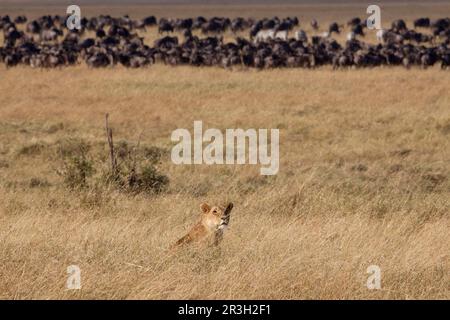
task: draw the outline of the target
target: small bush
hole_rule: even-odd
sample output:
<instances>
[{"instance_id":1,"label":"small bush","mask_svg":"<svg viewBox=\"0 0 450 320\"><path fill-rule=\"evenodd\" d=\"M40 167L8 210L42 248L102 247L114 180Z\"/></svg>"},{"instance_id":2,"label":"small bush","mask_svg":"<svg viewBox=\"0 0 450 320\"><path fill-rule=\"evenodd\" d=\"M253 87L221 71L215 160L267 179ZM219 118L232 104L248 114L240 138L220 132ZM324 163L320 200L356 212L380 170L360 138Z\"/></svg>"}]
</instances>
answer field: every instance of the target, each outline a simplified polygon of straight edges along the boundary
<instances>
[{"instance_id":1,"label":"small bush","mask_svg":"<svg viewBox=\"0 0 450 320\"><path fill-rule=\"evenodd\" d=\"M129 162L126 166L123 162L114 176L110 171L104 176L104 180L108 183L126 192L139 193L143 192L156 194L165 191L169 182L168 177L158 172L157 168L152 164L143 165L138 162L134 170Z\"/></svg>"},{"instance_id":2,"label":"small bush","mask_svg":"<svg viewBox=\"0 0 450 320\"><path fill-rule=\"evenodd\" d=\"M21 147L18 151L18 155L22 155L31 156L40 154L45 147L46 146L42 143L34 143Z\"/></svg>"},{"instance_id":3,"label":"small bush","mask_svg":"<svg viewBox=\"0 0 450 320\"><path fill-rule=\"evenodd\" d=\"M351 168L352 171L364 172L368 170L368 167L366 165L362 164L356 164L358 165L353 165Z\"/></svg>"},{"instance_id":4,"label":"small bush","mask_svg":"<svg viewBox=\"0 0 450 320\"><path fill-rule=\"evenodd\" d=\"M83 154L85 155L89 152L90 148L90 145L84 141L80 139L75 139L69 138L71 139L65 139L58 141L57 145L58 147L58 153L63 157L68 157L79 156Z\"/></svg>"},{"instance_id":5,"label":"small bush","mask_svg":"<svg viewBox=\"0 0 450 320\"><path fill-rule=\"evenodd\" d=\"M92 160L88 159L88 152L90 148L88 144L80 140L78 143L73 142L66 145L66 148L60 148L61 153L64 157L64 166L63 170L59 173L64 177L64 182L68 187L73 189L86 187L88 183L87 179L92 176L95 172Z\"/></svg>"},{"instance_id":6,"label":"small bush","mask_svg":"<svg viewBox=\"0 0 450 320\"><path fill-rule=\"evenodd\" d=\"M150 163L155 164L159 162L162 157L166 154L167 154L167 150L154 146L150 146L148 147L144 147L143 150L143 154L144 158L150 162Z\"/></svg>"},{"instance_id":7,"label":"small bush","mask_svg":"<svg viewBox=\"0 0 450 320\"><path fill-rule=\"evenodd\" d=\"M86 187L87 185L87 178L93 175L95 171L92 162L84 157L71 157L66 163L65 169L64 180L66 185L71 188Z\"/></svg>"},{"instance_id":8,"label":"small bush","mask_svg":"<svg viewBox=\"0 0 450 320\"><path fill-rule=\"evenodd\" d=\"M106 188L113 187L125 192L139 193L143 192L155 194L163 192L166 188L169 182L168 177L160 173L155 165L165 153L165 150L154 146L140 148L124 140L116 142L114 146L114 153L116 165L115 170L111 170L111 160L108 154L103 157L104 151L99 155L91 153L92 146L82 140L76 139L67 139L58 142L58 150L63 159L64 163L63 169L58 173L64 178L64 182L70 189L84 188L88 186L89 178L93 176L97 170L96 167L100 169L103 173L97 182L106 186ZM90 159L95 158L96 163Z\"/></svg>"},{"instance_id":9,"label":"small bush","mask_svg":"<svg viewBox=\"0 0 450 320\"><path fill-rule=\"evenodd\" d=\"M48 187L51 185L46 179L36 178L31 178L29 183L29 187L31 188Z\"/></svg>"},{"instance_id":10,"label":"small bush","mask_svg":"<svg viewBox=\"0 0 450 320\"><path fill-rule=\"evenodd\" d=\"M131 190L141 192L143 191L153 193L160 193L165 190L169 182L168 177L159 173L156 168L152 165L147 165L142 168L142 172L135 177L133 183L130 183L129 186Z\"/></svg>"},{"instance_id":11,"label":"small bush","mask_svg":"<svg viewBox=\"0 0 450 320\"><path fill-rule=\"evenodd\" d=\"M442 132L441 133L445 135L450 134L450 119L447 119L445 122L437 124L435 128Z\"/></svg>"},{"instance_id":12,"label":"small bush","mask_svg":"<svg viewBox=\"0 0 450 320\"><path fill-rule=\"evenodd\" d=\"M45 131L49 134L52 134L64 129L64 124L62 123L55 123L57 124L52 124L47 126Z\"/></svg>"},{"instance_id":13,"label":"small bush","mask_svg":"<svg viewBox=\"0 0 450 320\"><path fill-rule=\"evenodd\" d=\"M160 193L165 190L169 182L168 177L159 173L155 165L160 159L166 150L153 146L149 146L142 148L136 148L136 146L125 141L118 141L115 146L115 153L117 160L117 172L107 174L106 180L124 191L136 193L146 192L147 193Z\"/></svg>"},{"instance_id":14,"label":"small bush","mask_svg":"<svg viewBox=\"0 0 450 320\"><path fill-rule=\"evenodd\" d=\"M5 168L9 168L9 164L8 162L4 160L0 160L0 169Z\"/></svg>"},{"instance_id":15,"label":"small bush","mask_svg":"<svg viewBox=\"0 0 450 320\"><path fill-rule=\"evenodd\" d=\"M129 159L130 158L134 147L132 146L127 142L122 140L122 141L117 142L115 147L115 151L117 158L123 161L125 161Z\"/></svg>"}]
</instances>

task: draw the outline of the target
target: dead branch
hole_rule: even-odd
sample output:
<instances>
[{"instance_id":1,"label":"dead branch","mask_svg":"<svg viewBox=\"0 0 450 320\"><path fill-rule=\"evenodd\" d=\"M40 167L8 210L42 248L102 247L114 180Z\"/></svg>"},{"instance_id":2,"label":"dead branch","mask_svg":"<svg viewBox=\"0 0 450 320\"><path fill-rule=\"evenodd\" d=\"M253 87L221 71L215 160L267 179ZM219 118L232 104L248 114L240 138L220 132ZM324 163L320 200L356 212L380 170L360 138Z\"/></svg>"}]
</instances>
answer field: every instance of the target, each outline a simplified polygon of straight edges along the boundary
<instances>
[{"instance_id":1,"label":"dead branch","mask_svg":"<svg viewBox=\"0 0 450 320\"><path fill-rule=\"evenodd\" d=\"M117 160L115 156L114 150L113 137L112 130L109 126L109 115L110 114L106 113L105 118L106 131L107 137L110 153L111 167L112 175L115 176L117 175Z\"/></svg>"}]
</instances>

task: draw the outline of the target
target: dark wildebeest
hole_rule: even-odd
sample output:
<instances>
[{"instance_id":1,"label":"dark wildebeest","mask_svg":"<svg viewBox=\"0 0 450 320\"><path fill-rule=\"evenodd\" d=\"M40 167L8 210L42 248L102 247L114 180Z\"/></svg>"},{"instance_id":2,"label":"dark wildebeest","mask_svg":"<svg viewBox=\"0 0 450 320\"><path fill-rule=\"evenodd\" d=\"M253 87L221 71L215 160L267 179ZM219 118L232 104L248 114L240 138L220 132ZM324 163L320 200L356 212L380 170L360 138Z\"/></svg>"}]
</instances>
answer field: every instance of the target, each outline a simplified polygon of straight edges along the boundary
<instances>
[{"instance_id":1,"label":"dark wildebeest","mask_svg":"<svg viewBox=\"0 0 450 320\"><path fill-rule=\"evenodd\" d=\"M426 28L430 27L430 19L428 18L420 18L414 21L414 28L423 27L421 28Z\"/></svg>"}]
</instances>

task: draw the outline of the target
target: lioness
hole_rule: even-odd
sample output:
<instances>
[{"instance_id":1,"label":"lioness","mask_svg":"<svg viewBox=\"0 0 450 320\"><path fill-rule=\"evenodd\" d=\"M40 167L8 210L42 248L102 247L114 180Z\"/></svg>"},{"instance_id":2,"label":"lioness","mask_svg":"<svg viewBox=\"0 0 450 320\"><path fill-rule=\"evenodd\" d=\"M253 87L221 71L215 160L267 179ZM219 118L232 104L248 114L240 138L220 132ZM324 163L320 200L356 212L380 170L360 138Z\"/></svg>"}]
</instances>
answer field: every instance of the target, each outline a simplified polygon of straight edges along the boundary
<instances>
[{"instance_id":1,"label":"lioness","mask_svg":"<svg viewBox=\"0 0 450 320\"><path fill-rule=\"evenodd\" d=\"M191 243L196 242L198 243L212 241L216 246L222 238L224 230L226 229L229 223L231 211L234 205L230 202L225 209L219 206L210 207L207 203L202 203L200 206L202 212L200 220L190 231L171 246L172 250L180 246Z\"/></svg>"}]
</instances>

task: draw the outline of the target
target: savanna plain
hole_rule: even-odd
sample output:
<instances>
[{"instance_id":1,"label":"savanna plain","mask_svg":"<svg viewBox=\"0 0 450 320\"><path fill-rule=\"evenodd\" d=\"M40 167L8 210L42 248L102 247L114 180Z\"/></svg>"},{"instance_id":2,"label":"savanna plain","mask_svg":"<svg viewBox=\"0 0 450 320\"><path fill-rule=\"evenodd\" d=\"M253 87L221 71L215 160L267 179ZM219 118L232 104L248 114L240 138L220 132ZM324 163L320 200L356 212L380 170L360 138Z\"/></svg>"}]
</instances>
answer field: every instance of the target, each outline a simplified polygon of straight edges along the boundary
<instances>
[{"instance_id":1,"label":"savanna plain","mask_svg":"<svg viewBox=\"0 0 450 320\"><path fill-rule=\"evenodd\" d=\"M315 69L257 70L155 66L131 71L121 67L92 70L83 65L63 69L39 70L22 67L7 69L2 65L0 69L0 299L449 299L450 157L450 73L439 68L419 69L390 68L334 70L326 67ZM276 128L280 130L280 170L276 176L262 176L255 165L174 165L170 159L172 131L181 127L192 131L194 120L202 120L204 128ZM188 247L169 255L168 247L188 230L199 217L201 202L212 204L234 203L229 230L218 247ZM109 177L110 161L105 129L106 112L112 129L119 168L127 174L135 166L139 182L133 189ZM81 270L81 290L66 290L67 268L77 264ZM369 290L367 267L377 265L381 270L381 290Z\"/></svg>"}]
</instances>

